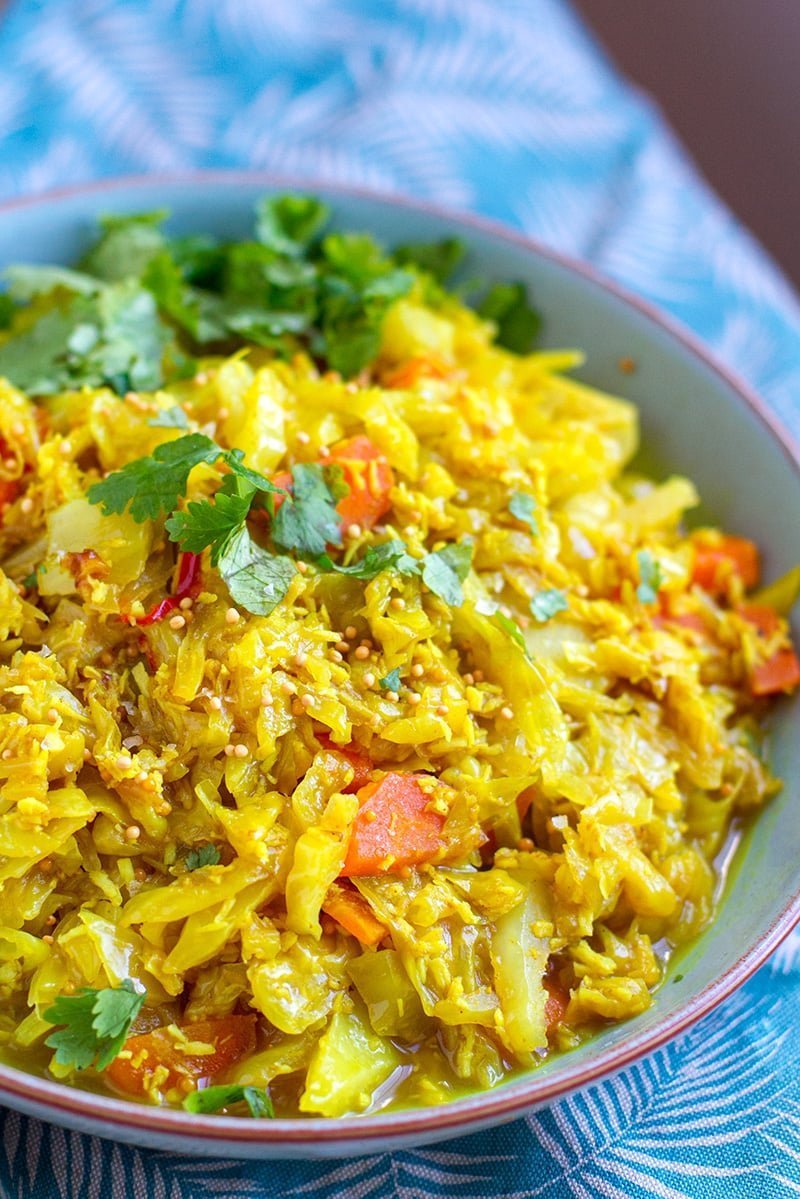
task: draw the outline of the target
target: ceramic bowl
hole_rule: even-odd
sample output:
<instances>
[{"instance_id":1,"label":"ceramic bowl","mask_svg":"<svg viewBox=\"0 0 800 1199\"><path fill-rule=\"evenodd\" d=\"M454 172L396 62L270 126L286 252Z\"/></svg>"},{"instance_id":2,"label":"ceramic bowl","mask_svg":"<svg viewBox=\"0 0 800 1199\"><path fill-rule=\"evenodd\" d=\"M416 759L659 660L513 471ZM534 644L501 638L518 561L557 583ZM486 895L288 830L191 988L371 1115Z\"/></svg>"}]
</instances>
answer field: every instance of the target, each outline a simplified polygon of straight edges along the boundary
<instances>
[{"instance_id":1,"label":"ceramic bowl","mask_svg":"<svg viewBox=\"0 0 800 1199\"><path fill-rule=\"evenodd\" d=\"M311 184L240 174L209 174L174 180L140 179L115 181L0 206L0 267L19 260L72 264L90 241L97 213L169 208L172 229L238 238L249 234L254 201L264 192L297 188L319 194L330 203L339 227L369 231L389 244L457 235L468 241L473 273L494 280L525 280L545 318L543 343L552 347L581 347L588 355L582 377L639 405L648 458L668 471L689 475L699 486L708 513L726 527L756 539L764 549L766 576L773 577L800 561L800 455L762 402L714 361L691 336L655 310L583 266L498 227L401 200ZM320 1118L265 1121L197 1116L135 1104L75 1089L0 1065L0 1102L52 1122L136 1144L200 1154L248 1157L330 1157L413 1146L489 1127L511 1119L613 1073L673 1037L715 1007L756 970L800 918L800 822L799 818L800 742L796 734L798 703L782 700L772 719L770 758L787 785L759 816L745 845L746 869L732 867L715 924L683 954L679 972L658 991L651 1009L629 1022L608 1027L572 1053L547 1060L539 1069L491 1090L444 1106L328 1121ZM618 364L623 357L635 361L635 373L622 374Z\"/></svg>"}]
</instances>

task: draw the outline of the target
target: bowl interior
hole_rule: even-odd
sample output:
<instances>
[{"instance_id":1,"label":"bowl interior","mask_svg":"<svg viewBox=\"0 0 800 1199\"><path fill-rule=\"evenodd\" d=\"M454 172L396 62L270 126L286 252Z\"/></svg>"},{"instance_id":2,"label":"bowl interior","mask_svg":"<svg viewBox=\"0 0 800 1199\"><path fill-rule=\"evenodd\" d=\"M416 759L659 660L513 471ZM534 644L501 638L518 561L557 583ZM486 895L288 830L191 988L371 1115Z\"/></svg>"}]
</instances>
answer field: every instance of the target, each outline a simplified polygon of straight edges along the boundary
<instances>
[{"instance_id":1,"label":"bowl interior","mask_svg":"<svg viewBox=\"0 0 800 1199\"><path fill-rule=\"evenodd\" d=\"M332 205L337 226L370 231L388 243L461 235L470 247L469 273L494 280L525 280L545 318L543 341L547 347L580 347L588 358L581 374L589 382L634 401L639 406L648 458L663 465L663 473L685 473L699 485L706 512L730 530L754 537L764 548L766 576L773 578L800 560L800 471L789 450L728 378L649 313L589 274L483 226L461 226L455 218L409 205L314 187ZM797 704L782 700L771 721L771 758L785 788L760 816L747 836L747 870L733 870L715 925L682 955L682 979L669 982L658 992L650 1010L632 1022L608 1028L568 1056L549 1060L533 1075L452 1107L446 1121L407 1113L376 1118L374 1131L386 1147L443 1136L445 1121L450 1131L463 1131L544 1099L587 1078L587 1071L602 1073L652 1046L727 993L789 925L792 895L798 908L797 862L800 858L800 822L796 818L800 749L796 734ZM170 208L173 230L240 237L250 233L253 202L270 187L264 180L211 178L185 181L141 181L61 196L42 203L7 208L0 222L0 265L21 261L73 263L90 240L97 212ZM340 1153L370 1147L361 1140L373 1118L323 1126L323 1121L306 1121L303 1154L330 1151L334 1141ZM171 1143L191 1148L180 1136L203 1134L208 1153L232 1149L219 1122L193 1120L194 1133L170 1112ZM288 1130L262 1126L256 1151L264 1155L281 1151L274 1143ZM622 374L619 359L634 359L635 372Z\"/></svg>"}]
</instances>

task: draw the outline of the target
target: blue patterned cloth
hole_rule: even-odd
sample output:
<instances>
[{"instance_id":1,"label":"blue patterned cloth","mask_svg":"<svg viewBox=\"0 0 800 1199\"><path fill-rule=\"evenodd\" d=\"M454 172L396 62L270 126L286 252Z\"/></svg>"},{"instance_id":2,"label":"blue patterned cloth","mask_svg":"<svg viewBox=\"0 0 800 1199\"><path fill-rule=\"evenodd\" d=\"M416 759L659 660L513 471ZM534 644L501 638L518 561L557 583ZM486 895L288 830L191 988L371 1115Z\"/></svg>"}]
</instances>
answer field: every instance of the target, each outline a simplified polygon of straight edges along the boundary
<instances>
[{"instance_id":1,"label":"blue patterned cloth","mask_svg":"<svg viewBox=\"0 0 800 1199\"><path fill-rule=\"evenodd\" d=\"M682 319L761 392L800 433L800 310L794 295L760 249L701 182L651 105L622 83L562 0L15 0L0 19L0 198L122 173L244 166L393 190L493 216L592 263ZM694 1030L613 1079L508 1127L430 1148L331 1164L206 1162L112 1145L4 1113L0 1195L37 1199L187 1199L280 1196L425 1199L562 1199L775 1199L800 1193L800 939L796 935L743 990Z\"/></svg>"}]
</instances>

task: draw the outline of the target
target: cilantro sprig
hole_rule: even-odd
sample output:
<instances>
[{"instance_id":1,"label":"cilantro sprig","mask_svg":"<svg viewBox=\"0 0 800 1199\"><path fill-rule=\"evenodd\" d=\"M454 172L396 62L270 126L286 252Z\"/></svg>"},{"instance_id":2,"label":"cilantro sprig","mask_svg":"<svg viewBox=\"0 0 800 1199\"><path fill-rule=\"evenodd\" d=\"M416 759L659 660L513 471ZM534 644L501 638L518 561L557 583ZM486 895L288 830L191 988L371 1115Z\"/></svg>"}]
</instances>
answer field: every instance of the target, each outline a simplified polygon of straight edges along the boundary
<instances>
[{"instance_id":1,"label":"cilantro sprig","mask_svg":"<svg viewBox=\"0 0 800 1199\"><path fill-rule=\"evenodd\" d=\"M263 346L284 357L304 348L347 377L358 374L379 352L383 320L393 302L418 288L430 304L444 301L442 286L461 261L465 247L456 239L402 246L389 255L367 234L326 232L331 217L327 205L308 195L265 196L257 205L253 238L229 243L202 236L170 237L162 227L168 213L161 211L101 217L99 238L75 269L34 265L13 267L7 275L8 292L0 295L0 326L12 333L0 348L0 374L33 395L47 395L71 388L108 386L121 395L132 389L151 390L194 371L193 355L208 348L224 352L248 345ZM496 324L498 343L519 353L529 350L540 320L529 304L524 285L516 281L484 289L477 310ZM17 311L33 300L44 309L36 321L15 323Z\"/></svg>"},{"instance_id":2,"label":"cilantro sprig","mask_svg":"<svg viewBox=\"0 0 800 1199\"><path fill-rule=\"evenodd\" d=\"M387 569L407 577L419 577L431 592L451 607L459 607L464 601L462 585L468 574L471 566L473 547L471 540L465 537L461 542L449 544L416 559L402 540L395 539L368 548L362 558L345 566L337 564L326 554L317 558L317 564L322 570L333 571L369 581Z\"/></svg>"},{"instance_id":3,"label":"cilantro sprig","mask_svg":"<svg viewBox=\"0 0 800 1199\"><path fill-rule=\"evenodd\" d=\"M82 1070L92 1065L101 1071L111 1063L122 1048L133 1021L138 1014L146 998L146 992L137 992L132 981L126 978L119 987L99 989L84 988L73 996L62 995L42 1014L45 1020L60 1027L46 1039L45 1044L56 1050L55 1059L58 1064Z\"/></svg>"},{"instance_id":4,"label":"cilantro sprig","mask_svg":"<svg viewBox=\"0 0 800 1199\"><path fill-rule=\"evenodd\" d=\"M211 1086L190 1093L183 1102L184 1109L195 1114L213 1114L223 1109L245 1103L252 1118L274 1118L275 1114L273 1104L268 1092L265 1088L231 1084Z\"/></svg>"}]
</instances>

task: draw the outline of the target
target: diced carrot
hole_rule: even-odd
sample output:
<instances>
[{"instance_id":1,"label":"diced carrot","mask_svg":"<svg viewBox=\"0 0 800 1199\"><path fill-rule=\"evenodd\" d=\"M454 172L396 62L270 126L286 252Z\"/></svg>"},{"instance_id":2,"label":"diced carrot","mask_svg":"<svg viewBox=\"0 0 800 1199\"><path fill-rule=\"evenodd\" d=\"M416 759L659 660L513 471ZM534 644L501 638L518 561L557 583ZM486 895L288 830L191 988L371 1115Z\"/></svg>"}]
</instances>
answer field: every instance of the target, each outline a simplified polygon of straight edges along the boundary
<instances>
[{"instance_id":1,"label":"diced carrot","mask_svg":"<svg viewBox=\"0 0 800 1199\"><path fill-rule=\"evenodd\" d=\"M5 479L0 481L0 510L12 503L17 499L21 491L21 482L17 479Z\"/></svg>"},{"instance_id":2,"label":"diced carrot","mask_svg":"<svg viewBox=\"0 0 800 1199\"><path fill-rule=\"evenodd\" d=\"M692 572L692 581L698 584L711 594L725 595L731 575L738 575L745 587L749 589L757 585L760 574L759 552L754 542L740 537L724 535L712 541L698 536L694 541L694 560Z\"/></svg>"},{"instance_id":3,"label":"diced carrot","mask_svg":"<svg viewBox=\"0 0 800 1199\"><path fill-rule=\"evenodd\" d=\"M443 848L442 831L445 817L430 808L431 794L422 785L422 781L432 782L429 776L392 772L360 789L358 793L360 805L353 827L342 875L355 877L383 873L398 873L406 868L431 860Z\"/></svg>"},{"instance_id":4,"label":"diced carrot","mask_svg":"<svg viewBox=\"0 0 800 1199\"><path fill-rule=\"evenodd\" d=\"M330 451L331 461L340 467L350 492L337 503L337 510L345 527L355 523L363 529L370 529L391 507L389 493L394 484L394 473L384 453L365 435L359 435L335 444Z\"/></svg>"},{"instance_id":5,"label":"diced carrot","mask_svg":"<svg viewBox=\"0 0 800 1199\"><path fill-rule=\"evenodd\" d=\"M663 614L657 614L652 619L653 628L663 629L673 625L689 629L699 633L707 633L706 623L702 615L696 612L687 612L676 614L667 613Z\"/></svg>"},{"instance_id":6,"label":"diced carrot","mask_svg":"<svg viewBox=\"0 0 800 1199\"><path fill-rule=\"evenodd\" d=\"M371 781L373 766L372 761L352 743L346 746L339 746L331 740L330 736L324 733L317 733L317 739L324 749L344 757L354 770L353 780L343 789L347 793L357 793Z\"/></svg>"},{"instance_id":7,"label":"diced carrot","mask_svg":"<svg viewBox=\"0 0 800 1199\"><path fill-rule=\"evenodd\" d=\"M755 667L752 678L752 691L755 696L764 696L791 691L800 684L800 661L793 649L788 648L779 650L765 662Z\"/></svg>"},{"instance_id":8,"label":"diced carrot","mask_svg":"<svg viewBox=\"0 0 800 1199\"><path fill-rule=\"evenodd\" d=\"M747 604L739 607L737 611L740 616L755 627L762 636L767 637L772 636L780 628L780 617L774 609L766 605L760 604Z\"/></svg>"},{"instance_id":9,"label":"diced carrot","mask_svg":"<svg viewBox=\"0 0 800 1199\"><path fill-rule=\"evenodd\" d=\"M439 358L431 354L423 354L409 359L390 371L383 379L384 386L391 389L406 389L411 388L423 378L446 378L452 369Z\"/></svg>"},{"instance_id":10,"label":"diced carrot","mask_svg":"<svg viewBox=\"0 0 800 1199\"><path fill-rule=\"evenodd\" d=\"M189 1083L193 1089L198 1082L212 1080L226 1071L236 1062L254 1050L256 1015L232 1016L197 1021L182 1026L181 1032L188 1042L201 1042L215 1046L211 1054L184 1053L180 1051L181 1039L174 1036L167 1025L127 1039L123 1049L124 1056L119 1056L106 1068L105 1075L117 1089L127 1094L145 1096L155 1084L162 1093ZM167 1073L164 1077L159 1067L164 1067Z\"/></svg>"},{"instance_id":11,"label":"diced carrot","mask_svg":"<svg viewBox=\"0 0 800 1199\"><path fill-rule=\"evenodd\" d=\"M334 883L330 888L321 909L364 945L372 946L380 943L386 935L387 929L374 915L366 900L350 884Z\"/></svg>"},{"instance_id":12,"label":"diced carrot","mask_svg":"<svg viewBox=\"0 0 800 1199\"><path fill-rule=\"evenodd\" d=\"M548 994L545 1007L545 1016L548 1034L554 1032L563 1021L570 999L569 993L552 976L544 978L544 986Z\"/></svg>"}]
</instances>

